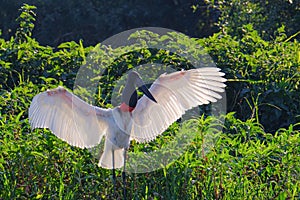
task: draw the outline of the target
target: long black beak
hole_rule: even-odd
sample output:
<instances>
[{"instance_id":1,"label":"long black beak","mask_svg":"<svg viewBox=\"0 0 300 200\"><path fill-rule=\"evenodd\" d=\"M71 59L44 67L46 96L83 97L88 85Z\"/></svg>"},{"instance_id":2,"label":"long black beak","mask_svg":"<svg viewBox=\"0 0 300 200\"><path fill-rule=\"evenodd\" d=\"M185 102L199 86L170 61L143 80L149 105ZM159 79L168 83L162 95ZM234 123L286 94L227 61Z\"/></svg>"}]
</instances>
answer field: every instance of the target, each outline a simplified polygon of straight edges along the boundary
<instances>
[{"instance_id":1,"label":"long black beak","mask_svg":"<svg viewBox=\"0 0 300 200\"><path fill-rule=\"evenodd\" d=\"M136 83L138 87L138 89L144 93L147 97L156 103L157 103L156 99L155 99L144 83L140 77L136 79L138 80L137 81Z\"/></svg>"}]
</instances>

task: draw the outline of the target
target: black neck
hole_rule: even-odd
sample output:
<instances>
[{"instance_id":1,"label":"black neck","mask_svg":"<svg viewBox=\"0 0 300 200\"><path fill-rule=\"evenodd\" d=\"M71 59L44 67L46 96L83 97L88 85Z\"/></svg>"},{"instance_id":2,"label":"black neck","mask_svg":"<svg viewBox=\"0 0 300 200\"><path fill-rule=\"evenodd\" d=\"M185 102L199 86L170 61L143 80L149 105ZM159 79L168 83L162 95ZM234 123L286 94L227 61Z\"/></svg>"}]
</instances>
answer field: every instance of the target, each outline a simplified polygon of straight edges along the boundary
<instances>
[{"instance_id":1,"label":"black neck","mask_svg":"<svg viewBox=\"0 0 300 200\"><path fill-rule=\"evenodd\" d=\"M136 105L138 100L138 96L134 84L130 83L127 83L122 93L121 101L127 105L134 108Z\"/></svg>"}]
</instances>

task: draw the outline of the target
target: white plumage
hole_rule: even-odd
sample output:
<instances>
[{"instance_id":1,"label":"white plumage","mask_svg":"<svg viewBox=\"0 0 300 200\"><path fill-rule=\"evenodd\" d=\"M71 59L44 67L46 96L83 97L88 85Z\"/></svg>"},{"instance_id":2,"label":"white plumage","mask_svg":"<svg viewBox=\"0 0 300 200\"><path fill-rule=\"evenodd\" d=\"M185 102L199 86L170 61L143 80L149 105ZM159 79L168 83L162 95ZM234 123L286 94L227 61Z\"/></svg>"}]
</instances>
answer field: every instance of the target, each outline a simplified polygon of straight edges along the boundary
<instances>
[{"instance_id":1,"label":"white plumage","mask_svg":"<svg viewBox=\"0 0 300 200\"><path fill-rule=\"evenodd\" d=\"M139 142L148 142L164 132L172 123L178 119L188 110L196 106L216 101L222 97L219 93L224 92L226 78L221 77L225 75L219 69L214 67L207 67L175 72L170 74L162 74L152 85L149 90L158 103L156 103L144 95L138 101L136 106L132 112L123 112L119 106L112 109L105 109L90 105L80 99L75 95L60 86L58 88L38 94L33 99L29 109L29 119L32 129L37 128L49 128L56 136L70 144L81 148L92 147L98 144L105 134L105 148L99 162L100 167L112 169L112 150L114 150L114 168L121 168L124 164L123 150L128 149L130 140L134 139Z\"/></svg>"}]
</instances>

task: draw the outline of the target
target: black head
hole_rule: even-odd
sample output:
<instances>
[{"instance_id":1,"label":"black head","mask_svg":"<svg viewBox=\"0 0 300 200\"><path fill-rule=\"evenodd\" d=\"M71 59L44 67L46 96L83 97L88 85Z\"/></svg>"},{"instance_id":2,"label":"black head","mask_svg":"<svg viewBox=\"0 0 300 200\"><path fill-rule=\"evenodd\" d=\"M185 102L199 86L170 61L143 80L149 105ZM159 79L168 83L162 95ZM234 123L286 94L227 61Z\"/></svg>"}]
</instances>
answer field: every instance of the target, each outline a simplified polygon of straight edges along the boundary
<instances>
[{"instance_id":1,"label":"black head","mask_svg":"<svg viewBox=\"0 0 300 200\"><path fill-rule=\"evenodd\" d=\"M124 89L122 93L122 103L124 103L129 106L133 108L136 106L138 99L138 97L136 89L138 86L138 89L144 93L148 98L155 102L157 102L153 96L145 85L140 76L137 72L133 71L132 71L128 74L128 78Z\"/></svg>"}]
</instances>

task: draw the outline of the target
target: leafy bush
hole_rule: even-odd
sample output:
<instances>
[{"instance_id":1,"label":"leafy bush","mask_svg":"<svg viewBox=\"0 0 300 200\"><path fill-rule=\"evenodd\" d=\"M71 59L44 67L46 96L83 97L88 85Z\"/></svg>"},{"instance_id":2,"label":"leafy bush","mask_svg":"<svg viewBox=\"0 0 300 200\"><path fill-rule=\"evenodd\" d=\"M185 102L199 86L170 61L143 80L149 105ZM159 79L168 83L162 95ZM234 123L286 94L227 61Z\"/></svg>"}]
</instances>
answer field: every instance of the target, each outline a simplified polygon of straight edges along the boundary
<instances>
[{"instance_id":1,"label":"leafy bush","mask_svg":"<svg viewBox=\"0 0 300 200\"><path fill-rule=\"evenodd\" d=\"M206 46L208 51L219 67L223 68L229 78L227 94L228 104L229 111L236 111L238 118L245 120L249 118L255 118L257 122L261 122L266 130L273 132L282 127L288 127L289 124L299 122L300 109L300 102L298 97L300 96L300 72L299 68L300 60L300 48L298 40L291 41L285 33L282 26L278 31L278 35L273 41L266 41L261 38L256 30L254 30L251 24L243 25L243 34L240 39L221 32L209 38L201 40L202 46Z\"/></svg>"},{"instance_id":2,"label":"leafy bush","mask_svg":"<svg viewBox=\"0 0 300 200\"><path fill-rule=\"evenodd\" d=\"M244 35L244 30L243 26L246 24L252 24L254 28L264 39L268 40L272 40L276 38L276 34L277 29L283 26L286 27L287 35L295 35L299 40L299 28L300 16L299 12L300 8L299 0L276 0L270 1L248 0L234 0L230 1L222 0L207 0L206 2L214 9L220 11L220 16L218 22L218 26L221 30L239 38Z\"/></svg>"}]
</instances>

